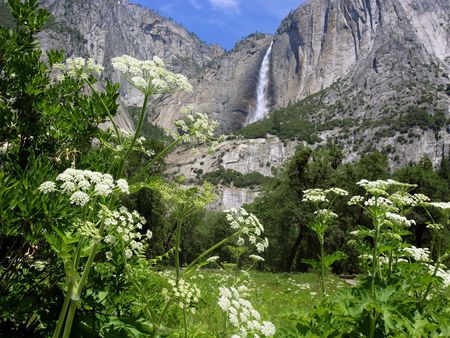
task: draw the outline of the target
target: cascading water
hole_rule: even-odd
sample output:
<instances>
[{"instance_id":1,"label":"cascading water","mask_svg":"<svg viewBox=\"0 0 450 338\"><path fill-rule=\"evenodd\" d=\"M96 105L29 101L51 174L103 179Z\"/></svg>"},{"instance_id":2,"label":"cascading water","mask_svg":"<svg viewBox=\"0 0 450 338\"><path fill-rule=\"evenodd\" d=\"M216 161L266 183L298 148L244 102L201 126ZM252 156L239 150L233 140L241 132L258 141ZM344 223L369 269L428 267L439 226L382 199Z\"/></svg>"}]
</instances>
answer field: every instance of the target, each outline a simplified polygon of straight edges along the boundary
<instances>
[{"instance_id":1,"label":"cascading water","mask_svg":"<svg viewBox=\"0 0 450 338\"><path fill-rule=\"evenodd\" d=\"M270 56L272 49L273 42L272 42L266 52L262 61L259 73L258 80L256 95L256 109L249 114L247 118L246 125L250 124L262 119L267 115L268 111L268 100L267 95L269 79L270 61Z\"/></svg>"}]
</instances>

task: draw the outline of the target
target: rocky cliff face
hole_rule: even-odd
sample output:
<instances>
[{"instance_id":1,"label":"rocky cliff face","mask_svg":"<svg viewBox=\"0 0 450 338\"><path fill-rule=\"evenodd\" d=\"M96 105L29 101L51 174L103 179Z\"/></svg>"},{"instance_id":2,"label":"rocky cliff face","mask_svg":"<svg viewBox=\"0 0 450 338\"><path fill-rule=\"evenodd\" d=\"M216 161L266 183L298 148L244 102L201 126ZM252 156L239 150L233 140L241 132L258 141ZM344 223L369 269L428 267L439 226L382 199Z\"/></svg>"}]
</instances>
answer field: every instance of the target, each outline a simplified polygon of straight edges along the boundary
<instances>
[{"instance_id":1,"label":"rocky cliff face","mask_svg":"<svg viewBox=\"0 0 450 338\"><path fill-rule=\"evenodd\" d=\"M255 105L255 91L261 61L273 37L268 35L260 34L254 34L239 42L233 50L215 59L204 68L198 76L190 79L194 89L192 93L182 93L167 97L162 99L157 108L156 124L170 129L173 121L181 116L180 111L182 107L188 104L192 105L196 111L207 112L210 117L220 122L222 131L228 131L237 129L243 125L249 112Z\"/></svg>"},{"instance_id":2,"label":"rocky cliff face","mask_svg":"<svg viewBox=\"0 0 450 338\"><path fill-rule=\"evenodd\" d=\"M194 35L178 24L148 9L132 4L125 0L85 0L81 1L65 0L41 0L40 4L49 10L53 15L46 30L40 36L41 45L44 50L52 48L65 50L68 56L93 57L97 63L102 64L105 68L104 76L116 82L120 82L124 95L122 103L126 106L141 104L142 99L139 93L133 89L114 72L110 64L111 58L125 54L133 56L139 59L149 59L156 55L163 59L173 71L181 73L191 77L218 55L222 55L223 51L219 46L210 46L202 42ZM129 123L129 118L124 114L121 118L123 123Z\"/></svg>"},{"instance_id":3,"label":"rocky cliff face","mask_svg":"<svg viewBox=\"0 0 450 338\"><path fill-rule=\"evenodd\" d=\"M282 22L275 36L261 39L257 45L253 38L242 48L238 48L216 60L212 68L206 68L195 81L199 82L192 96L170 97L163 102L163 109L167 114L156 119L159 124L168 128L182 103L191 102L198 110L205 111L221 121L225 130L231 130L246 120L241 116L248 114L255 99L257 69L270 42L274 41L271 57L270 96L271 109L283 106L326 88L338 80L345 81L346 88L354 97L360 89L362 94L369 93L372 99L366 103L375 104L369 109L355 107L353 114L373 115L390 100L398 100L398 89L410 83L426 82L431 86L447 83L450 55L449 38L450 6L446 0L421 1L414 0L313 0L290 13ZM338 99L347 99L349 95L335 94ZM440 96L441 105L448 104L448 100ZM245 76L235 76L237 71Z\"/></svg>"},{"instance_id":4,"label":"rocky cliff face","mask_svg":"<svg viewBox=\"0 0 450 338\"><path fill-rule=\"evenodd\" d=\"M273 100L275 105L285 105L290 101L298 99L328 87L337 80L349 77L353 83L361 87L366 79L368 83L380 78L384 82L389 78L396 78L398 74L405 73L415 68L421 68L426 64L440 65L445 71L448 66L449 48L449 16L450 6L447 1L389 0L316 0L308 3L289 15L281 24L277 32L273 50ZM390 89L389 83L384 83L385 89ZM404 74L411 80L415 79L408 74Z\"/></svg>"},{"instance_id":5,"label":"rocky cliff face","mask_svg":"<svg viewBox=\"0 0 450 338\"><path fill-rule=\"evenodd\" d=\"M243 124L248 113L254 107L257 69L271 41L273 45L270 61L269 101L271 110L320 92L320 107L309 112L305 117L319 127L335 122L328 130L321 130L318 134L324 143L332 136L342 144L352 159L367 149L389 150L392 163L396 166L415 161L425 154L438 162L443 151L448 152L450 142L448 120L450 116L448 92L450 55L450 4L444 0L423 1L413 0L312 0L286 16L274 36L250 37L244 44L215 60L213 68L205 68L199 76L193 80L196 84L194 92L188 95L167 97L162 101L162 112L155 121L165 127L170 127L172 120L178 117L181 104L191 103L197 110L206 112L221 122L223 130L230 131ZM337 127L343 120L349 127ZM417 151L409 152L412 146ZM429 122L438 119L440 123Z\"/></svg>"}]
</instances>

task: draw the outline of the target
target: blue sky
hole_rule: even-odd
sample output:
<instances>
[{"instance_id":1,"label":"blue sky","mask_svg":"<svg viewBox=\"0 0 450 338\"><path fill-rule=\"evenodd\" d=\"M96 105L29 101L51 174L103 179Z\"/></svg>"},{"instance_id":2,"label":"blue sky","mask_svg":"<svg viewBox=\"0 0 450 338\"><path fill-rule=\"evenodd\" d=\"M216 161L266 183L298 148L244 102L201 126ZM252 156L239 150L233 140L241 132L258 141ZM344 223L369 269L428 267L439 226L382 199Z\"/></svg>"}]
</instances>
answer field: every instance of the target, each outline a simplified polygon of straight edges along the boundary
<instances>
[{"instance_id":1,"label":"blue sky","mask_svg":"<svg viewBox=\"0 0 450 338\"><path fill-rule=\"evenodd\" d=\"M156 11L163 16L170 17L187 28L190 31L194 32L204 41L208 43L216 43L228 50L232 48L237 41L246 36L257 31L265 33L274 33L281 21L290 11L296 9L304 0L129 0L132 2L137 3L150 8Z\"/></svg>"}]
</instances>

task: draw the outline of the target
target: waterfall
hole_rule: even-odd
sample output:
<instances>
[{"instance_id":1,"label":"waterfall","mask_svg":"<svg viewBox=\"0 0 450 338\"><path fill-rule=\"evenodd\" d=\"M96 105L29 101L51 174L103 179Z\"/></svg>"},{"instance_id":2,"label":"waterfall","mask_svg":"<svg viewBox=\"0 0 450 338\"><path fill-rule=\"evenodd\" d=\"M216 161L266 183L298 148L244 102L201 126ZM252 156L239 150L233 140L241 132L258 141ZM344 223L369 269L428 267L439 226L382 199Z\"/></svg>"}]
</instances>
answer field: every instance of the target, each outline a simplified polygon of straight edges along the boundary
<instances>
[{"instance_id":1,"label":"waterfall","mask_svg":"<svg viewBox=\"0 0 450 338\"><path fill-rule=\"evenodd\" d=\"M268 100L267 95L269 78L270 62L270 56L272 49L273 42L272 42L266 52L263 59L259 72L257 88L256 93L256 109L249 114L247 118L246 125L250 124L262 119L267 115L268 111Z\"/></svg>"}]
</instances>

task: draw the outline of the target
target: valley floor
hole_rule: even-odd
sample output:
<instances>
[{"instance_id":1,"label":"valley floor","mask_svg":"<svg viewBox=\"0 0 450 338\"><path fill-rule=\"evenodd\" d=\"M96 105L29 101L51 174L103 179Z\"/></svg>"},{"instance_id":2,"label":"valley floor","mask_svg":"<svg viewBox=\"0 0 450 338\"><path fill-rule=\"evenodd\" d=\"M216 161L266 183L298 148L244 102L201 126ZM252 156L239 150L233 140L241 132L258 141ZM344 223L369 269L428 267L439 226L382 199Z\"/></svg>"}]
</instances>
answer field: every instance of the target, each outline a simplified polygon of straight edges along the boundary
<instances>
[{"instance_id":1,"label":"valley floor","mask_svg":"<svg viewBox=\"0 0 450 338\"><path fill-rule=\"evenodd\" d=\"M196 284L201 291L201 304L195 316L190 315L188 324L191 337L220 337L225 324L225 315L217 304L219 296L219 287L226 286L239 286L244 285L248 288L248 292L242 294L243 298L247 299L260 314L263 321L271 321L278 329L292 324L291 320L301 311L308 310L320 301L320 295L319 276L314 273L276 273L251 271L247 274L239 274L240 278L237 283L234 274L221 270L204 269L199 271L190 278L190 282ZM334 275L326 276L327 293L332 294L341 288L350 287L345 281ZM174 274L170 271L166 271L161 274Z\"/></svg>"}]
</instances>

